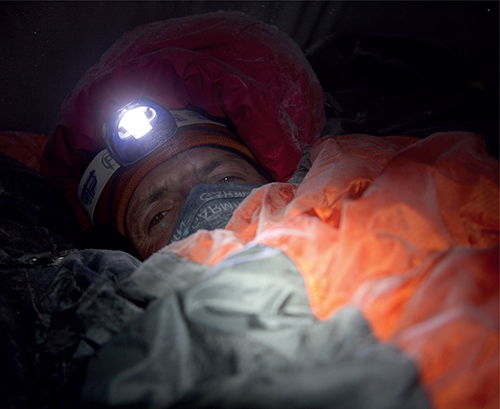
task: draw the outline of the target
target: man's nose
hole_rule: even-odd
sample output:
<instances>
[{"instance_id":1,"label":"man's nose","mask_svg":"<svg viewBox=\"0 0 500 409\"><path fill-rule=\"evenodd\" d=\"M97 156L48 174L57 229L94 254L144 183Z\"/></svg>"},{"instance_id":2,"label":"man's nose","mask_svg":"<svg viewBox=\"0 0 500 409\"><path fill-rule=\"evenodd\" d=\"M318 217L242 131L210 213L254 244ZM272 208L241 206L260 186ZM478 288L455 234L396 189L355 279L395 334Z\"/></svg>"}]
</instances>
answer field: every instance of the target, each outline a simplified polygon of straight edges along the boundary
<instances>
[{"instance_id":1,"label":"man's nose","mask_svg":"<svg viewBox=\"0 0 500 409\"><path fill-rule=\"evenodd\" d=\"M199 184L203 182L193 175L188 175L190 176L185 176L180 182L180 192L184 200L185 201L191 190L194 186Z\"/></svg>"}]
</instances>

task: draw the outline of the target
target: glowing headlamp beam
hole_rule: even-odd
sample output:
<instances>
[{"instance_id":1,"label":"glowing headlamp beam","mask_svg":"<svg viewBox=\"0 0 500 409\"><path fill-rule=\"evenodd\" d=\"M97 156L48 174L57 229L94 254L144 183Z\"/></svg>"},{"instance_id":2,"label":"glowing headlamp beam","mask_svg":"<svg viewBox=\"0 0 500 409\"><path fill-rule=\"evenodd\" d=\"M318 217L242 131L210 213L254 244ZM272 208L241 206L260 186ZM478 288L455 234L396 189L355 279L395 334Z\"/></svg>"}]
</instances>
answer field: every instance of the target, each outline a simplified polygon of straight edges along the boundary
<instances>
[{"instance_id":1,"label":"glowing headlamp beam","mask_svg":"<svg viewBox=\"0 0 500 409\"><path fill-rule=\"evenodd\" d=\"M120 120L118 128L119 132L119 137L123 140L133 135L134 139L139 139L151 131L152 128L151 123L155 116L155 112L151 108L142 106L132 109L124 113L122 119Z\"/></svg>"}]
</instances>

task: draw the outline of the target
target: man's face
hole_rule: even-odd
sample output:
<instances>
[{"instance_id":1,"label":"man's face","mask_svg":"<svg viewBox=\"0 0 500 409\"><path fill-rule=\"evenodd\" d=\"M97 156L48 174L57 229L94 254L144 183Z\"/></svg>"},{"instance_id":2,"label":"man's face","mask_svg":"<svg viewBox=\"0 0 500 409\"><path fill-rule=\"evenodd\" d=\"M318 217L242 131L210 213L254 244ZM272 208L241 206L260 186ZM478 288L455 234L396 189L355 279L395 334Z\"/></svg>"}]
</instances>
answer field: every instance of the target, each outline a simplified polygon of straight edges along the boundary
<instances>
[{"instance_id":1,"label":"man's face","mask_svg":"<svg viewBox=\"0 0 500 409\"><path fill-rule=\"evenodd\" d=\"M267 181L257 170L240 156L224 150L207 147L200 147L183 152L161 164L148 174L139 184L132 196L126 214L126 227L128 236L141 255L145 259L167 244L173 232L183 206L192 187L201 183L229 182L244 183L266 183Z\"/></svg>"}]
</instances>

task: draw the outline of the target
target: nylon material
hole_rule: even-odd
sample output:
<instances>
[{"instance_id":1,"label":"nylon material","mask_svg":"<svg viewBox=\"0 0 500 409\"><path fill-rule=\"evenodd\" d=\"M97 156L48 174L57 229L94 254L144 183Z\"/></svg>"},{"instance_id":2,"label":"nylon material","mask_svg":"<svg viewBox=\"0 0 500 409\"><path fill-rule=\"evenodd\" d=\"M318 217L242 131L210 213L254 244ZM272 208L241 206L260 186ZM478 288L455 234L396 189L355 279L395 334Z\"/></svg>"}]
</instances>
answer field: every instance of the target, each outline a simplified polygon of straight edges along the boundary
<instances>
[{"instance_id":1,"label":"nylon material","mask_svg":"<svg viewBox=\"0 0 500 409\"><path fill-rule=\"evenodd\" d=\"M492 246L482 249L473 249L460 247L447 251L429 273L429 282L421 284L416 292L412 307L414 308L415 320L419 319L418 311L423 316L429 313L416 307L416 303L424 298L423 294L433 289L432 298L426 300L431 309L436 310L439 304L446 308L467 308L468 303L478 309L480 307L488 313L485 317L491 316L493 320L498 317L499 311L491 305L483 304L484 301L494 300L498 293L499 275L492 275L493 271L498 270L498 259L496 258L497 246ZM453 286L444 284L450 284L456 280L459 284ZM436 306L432 309L432 302L436 302ZM463 303L456 303L459 299Z\"/></svg>"},{"instance_id":2,"label":"nylon material","mask_svg":"<svg viewBox=\"0 0 500 409\"><path fill-rule=\"evenodd\" d=\"M310 133L312 136L311 140L297 139L301 153L308 146L314 142L319 136L326 123L326 119L322 112L322 108L316 105L315 100L317 100L317 85L315 84L316 78L313 82L310 78L315 78L313 72L306 75L302 75L289 90L287 90L286 98L283 98L281 105L285 111L295 124L300 133L306 135ZM301 100L306 97L306 104ZM311 106L314 109L311 116ZM287 69L282 71L286 73Z\"/></svg>"},{"instance_id":3,"label":"nylon material","mask_svg":"<svg viewBox=\"0 0 500 409\"><path fill-rule=\"evenodd\" d=\"M264 190L263 191L264 195L263 195L260 207L260 213L258 217L258 226L255 233L257 235L282 221L286 216L286 211L289 207L295 191L295 187L283 188L283 185L275 185ZM258 216L254 214L253 217L254 219ZM276 189L272 187L278 187Z\"/></svg>"},{"instance_id":4,"label":"nylon material","mask_svg":"<svg viewBox=\"0 0 500 409\"><path fill-rule=\"evenodd\" d=\"M364 220L360 224L358 218L363 217L364 213L365 214L365 218L367 217L368 213L363 210L360 210L359 212L352 214L350 218L346 219L351 219L355 222L352 228L353 230L356 226L360 226L361 230L359 231L364 231L366 226L366 220ZM360 203L360 207L364 207L361 205L366 205L367 208L375 209L371 206L370 202L362 204L359 200L355 203ZM385 223L391 223L391 217L385 217L382 224ZM423 243L427 243L427 238L422 232L421 236L424 238L421 240ZM404 229L408 232L411 232L413 225L408 226ZM410 217L406 217L411 221L414 216L414 214L410 213ZM385 206L381 205L379 207L383 209L381 211L383 215L384 213L384 207ZM262 222L262 217L259 218L259 223L265 223L267 222ZM393 234L388 234L388 241L392 235ZM350 203L351 209L355 202L351 202L353 203ZM363 245L365 246L361 246L361 248L365 248L369 246L367 245ZM233 225L229 228L234 228L238 226L234 225ZM394 226L398 227L398 224L394 222ZM405 220L406 216L401 218L401 220ZM409 260L413 263L416 261L411 259ZM350 229L346 228L345 229L346 231L350 231ZM377 227L377 225L376 224L371 227ZM385 252L384 250L383 254L387 254L386 250ZM418 227L419 223L416 223L417 228ZM438 245L439 246L434 246L438 248L441 247ZM354 259L357 257L353 257L350 259ZM279 205L275 207L279 208ZM346 211L350 209L348 207ZM255 230L256 234L258 234L257 230L256 232ZM441 246L444 245L442 242ZM393 253L396 254L395 250ZM439 244L439 239L437 243ZM411 246L408 248L411 249ZM373 209L372 212L374 211ZM250 214L252 213L251 211ZM357 240L352 240L355 241Z\"/></svg>"},{"instance_id":5,"label":"nylon material","mask_svg":"<svg viewBox=\"0 0 500 409\"><path fill-rule=\"evenodd\" d=\"M240 254L228 257L211 270L212 279L200 283L186 292L184 303L185 312L192 322L210 326L225 332L244 334L248 328L276 330L290 326L296 326L313 323L315 319L311 313L305 291L297 291L303 284L303 280L296 267L281 251L264 246L251 246Z\"/></svg>"},{"instance_id":6,"label":"nylon material","mask_svg":"<svg viewBox=\"0 0 500 409\"><path fill-rule=\"evenodd\" d=\"M422 277L434 268L442 256L441 253L437 253L420 264L407 271L400 274L375 277L364 281L358 288L353 297L353 302L365 311L369 320L377 323L374 328L376 335L384 340L390 339L395 333L401 321L401 317L404 312L404 308L415 301L415 312L418 312L417 305L425 313L432 310L431 306L427 309L420 306L424 305L428 305L426 293L423 298L418 294L414 293L422 281ZM422 317L416 321L422 321L426 317ZM384 320L375 318L384 316Z\"/></svg>"},{"instance_id":7,"label":"nylon material","mask_svg":"<svg viewBox=\"0 0 500 409\"><path fill-rule=\"evenodd\" d=\"M288 127L286 138L286 145L282 145L281 149L288 147L294 147L298 156L295 156L289 160L293 159L294 167L290 167L287 170L287 174L276 180L281 182L285 177L290 177L295 170L305 146L306 147L319 136L319 131L317 135L313 134L310 141L304 138L306 133L304 128L304 132L299 128L300 122L298 124L291 119L281 103L278 109L277 114L278 123L282 128L287 129ZM282 158L286 157L281 154L279 150L273 153L273 157Z\"/></svg>"},{"instance_id":8,"label":"nylon material","mask_svg":"<svg viewBox=\"0 0 500 409\"><path fill-rule=\"evenodd\" d=\"M337 237L341 238L337 248L338 255L328 262L328 268L323 264L329 259L324 254L331 254L322 249L316 253L303 256L303 249L308 248L307 241L298 244L294 244L301 235L296 231L292 234L283 234L283 240L286 244L286 251L301 267L301 271L325 271L323 279L309 281L309 290L314 300L320 303L324 301L324 295L335 288L335 292L339 300L327 306L328 310L334 310L345 303L349 296L349 287L353 288L359 283L348 277L357 277L356 275L344 274L327 275L326 271L336 271L344 265L351 265L354 271L365 271L367 267L377 266L376 270L370 274L386 274L385 268L398 260L402 244L395 248L391 246L392 238L383 239L379 236L374 237L374 241L388 241L388 248L379 252L370 252L371 257L356 251L344 255L343 248L351 250L357 246L362 249L370 249L370 241L362 238L362 234L366 234L366 223L361 222L356 224L360 226L360 237L354 237L346 243L345 234L352 232L348 226L343 226L344 236L333 237L325 231L318 233L318 237L324 237L326 242L336 242ZM340 209L346 197L357 198L370 182L370 180L364 180L353 182L344 175L361 174L366 174L366 169L371 172L370 162L356 161L354 165L346 159L338 161L337 143L322 144L330 148L322 151L320 157L316 157L312 169L297 192L297 198L290 204L290 216L300 211L304 212L309 210L312 203L324 203L325 208L314 208L315 214L335 227L339 225ZM364 209L373 207L368 205L358 214L350 216L356 222L367 213ZM401 265L401 269L417 262L416 257L411 257ZM381 214L390 221L393 212L384 208ZM380 164L388 161L375 151L373 155ZM340 193L335 187L347 184L347 193ZM352 141L347 141L347 147L354 148ZM278 241L267 242L275 246L279 246ZM309 260L321 260L318 266ZM332 170L329 160L334 162L334 168L341 168ZM319 291L319 285L330 289ZM343 289L337 286L340 281L343 285ZM340 260L337 267L334 260ZM343 164L347 165L347 169L342 169ZM331 236L333 241L325 239ZM385 254L381 260L379 254ZM395 267L392 271L396 271L400 268ZM307 194L309 188L313 193ZM389 156L395 153L391 150ZM335 186L330 189L329 184ZM322 159L325 163L322 167Z\"/></svg>"},{"instance_id":9,"label":"nylon material","mask_svg":"<svg viewBox=\"0 0 500 409\"><path fill-rule=\"evenodd\" d=\"M317 275L303 275L313 311L320 319L316 306L324 303L328 295L328 286L324 283L335 279L336 275L332 275L328 272L335 271L334 265L338 246L338 230L323 223L317 218L302 214L284 221L278 226L268 229L257 237L254 242L264 243L272 247L280 249L292 259L301 272L308 271L316 271ZM336 294L342 299L342 289ZM321 236L321 240L316 239ZM315 245L311 246L312 241Z\"/></svg>"},{"instance_id":10,"label":"nylon material","mask_svg":"<svg viewBox=\"0 0 500 409\"><path fill-rule=\"evenodd\" d=\"M239 235L231 231L225 230L215 230L210 232L205 230L200 230L185 239L168 245L165 250L172 251L180 257L185 257L194 262L206 264L212 266L224 258L242 249L245 244Z\"/></svg>"},{"instance_id":11,"label":"nylon material","mask_svg":"<svg viewBox=\"0 0 500 409\"><path fill-rule=\"evenodd\" d=\"M360 134L351 134L349 135L325 136L317 141L311 150L311 162L314 164L321 154L327 164L329 155L334 153L326 153L332 150L343 157L358 161L365 159L370 159L369 163L364 164L368 167L373 166L377 174L396 153L418 141L418 138L406 136L386 136L379 138L368 135Z\"/></svg>"},{"instance_id":12,"label":"nylon material","mask_svg":"<svg viewBox=\"0 0 500 409\"><path fill-rule=\"evenodd\" d=\"M402 151L400 157L403 159L409 160L428 165L432 165L441 169L446 170L452 174L457 173L464 174L462 169L450 167L450 163L461 163L467 167L473 167L481 169L491 168L495 161L494 157L488 157L484 141L475 134L468 132L460 132L453 131L449 132L437 132L424 139L419 140L419 143L410 150ZM428 140L432 140L432 146L429 146ZM470 164L467 159L471 160Z\"/></svg>"},{"instance_id":13,"label":"nylon material","mask_svg":"<svg viewBox=\"0 0 500 409\"><path fill-rule=\"evenodd\" d=\"M155 311L158 317L155 321L159 324L152 328L148 328L149 321L146 321L143 330L151 336L145 338L137 336L139 342L144 342L148 344L141 347L141 352L146 355L139 365L126 367L107 385L106 396L100 399L112 406L128 405L132 402L143 401L146 395L151 399L150 408L162 408L164 402L172 402L193 387L199 365L194 364L194 358L190 355L189 342L189 331L185 322L181 319L180 306L173 297L166 300L170 308L157 308ZM162 374L160 385L152 382L146 382L140 377L146 366L155 374ZM161 355L173 356L171 351L175 351L175 359L171 359L176 371L164 371L160 365L163 361ZM130 352L134 352L135 345L133 343L125 347ZM176 334L171 334L171 327L175 327ZM160 324L169 322L170 326ZM95 392L91 392L91 396L95 396ZM90 391L83 392L90 395ZM90 379L96 378L95 374ZM133 358L137 359L134 353ZM91 389L97 386L92 385Z\"/></svg>"},{"instance_id":14,"label":"nylon material","mask_svg":"<svg viewBox=\"0 0 500 409\"><path fill-rule=\"evenodd\" d=\"M460 265L459 269L447 265L450 259L461 254L449 254L445 253L438 253L421 264L403 274L389 277L381 277L366 281L358 290L353 299L356 305L360 305L368 316L393 316L392 320L378 320L376 328L378 336L387 339L391 337L398 331L398 327L401 323L403 314L413 315L413 321L421 327L429 324L426 320L440 320L432 315L441 305L446 309L453 309L457 306L469 311L487 311L487 315L472 313L476 320L482 321L487 327L494 328L499 327L496 318L498 314L498 302L495 297L498 290L490 275L496 266L490 266L482 260L478 265L472 264L464 257L467 267ZM454 253L467 252L464 247ZM377 305L384 306L385 310L381 310ZM494 249L485 250L494 254ZM461 285L451 286L457 282ZM414 326L410 331L416 331ZM406 323L409 327L413 324ZM481 261L481 257L476 260Z\"/></svg>"},{"instance_id":15,"label":"nylon material","mask_svg":"<svg viewBox=\"0 0 500 409\"><path fill-rule=\"evenodd\" d=\"M436 226L440 218L443 228L448 231L454 243L462 245L489 245L496 235L484 235L484 230L498 230L498 166L492 158L480 153L482 145L477 143L478 139L469 134L450 133L449 135L437 134L429 138L436 141L432 148L424 149L430 142L422 141L414 146L416 159L425 165L420 164L421 171L428 174L427 178L420 177L430 185L426 192L433 193L435 197L427 196L429 207L434 203L433 211L436 215ZM392 169L394 180L400 180L400 172L405 171L414 178L418 167L399 166L394 162ZM453 142L452 148L442 155L437 148L447 142ZM395 160L399 161L406 157L404 152ZM425 154L429 152L432 160ZM484 218L488 213L492 216ZM458 148L462 145L462 151ZM404 182L400 182L401 188Z\"/></svg>"},{"instance_id":16,"label":"nylon material","mask_svg":"<svg viewBox=\"0 0 500 409\"><path fill-rule=\"evenodd\" d=\"M474 158L471 154L467 163L470 163L469 172L461 172L463 176L457 181L458 174L451 178L445 176L447 169L450 165L464 167L463 163L454 163L452 159L436 159L440 163L452 162L447 164L443 172L435 165L423 165L410 167L399 162L399 158L387 169L374 185L374 187L381 183L392 184L395 191L399 191L398 198L407 202L418 208L427 219L429 224L433 224L437 230L434 232L446 239L448 236L452 243L463 245L468 245L478 241L481 246L491 244L492 235L485 236L478 233L487 229L493 230L498 228L498 195L494 193L498 191L498 179L495 187L487 177L481 184L479 179L485 178L484 174L474 174L471 167L476 167L477 163L472 162ZM411 185L418 191L410 192L405 187L412 179L416 180ZM491 214L482 224L483 214ZM417 184L417 178L426 184ZM385 181L383 177L390 177L389 181ZM436 237L435 233L429 237ZM418 241L423 243L424 239ZM449 155L444 153L444 157ZM475 234L472 230L477 230Z\"/></svg>"},{"instance_id":17,"label":"nylon material","mask_svg":"<svg viewBox=\"0 0 500 409\"><path fill-rule=\"evenodd\" d=\"M455 177L451 178L440 172L434 175L436 182L436 189L439 194L438 202L443 203L439 209L440 216L447 229L459 244L482 247L499 241L499 221L497 215L500 207L499 198L497 194L498 184L481 174L475 174L473 180L469 177L459 179ZM446 189L446 186L453 186L453 189Z\"/></svg>"},{"instance_id":18,"label":"nylon material","mask_svg":"<svg viewBox=\"0 0 500 409\"><path fill-rule=\"evenodd\" d=\"M383 339L394 340L419 363L424 382L435 397L437 407L451 407L456 404L466 407L474 407L477 401L477 389L483 393L498 396L498 367L492 362L498 362L499 339L498 334L498 248L494 246L484 249L457 248L440 254L405 274L391 279L393 284L388 286L388 280L383 278L366 283L371 287L360 289L355 302L374 325L377 335ZM471 384L470 372L476 373L481 383L479 388ZM457 402L457 390L461 391L458 395L463 402ZM483 400L492 403L495 399Z\"/></svg>"},{"instance_id":19,"label":"nylon material","mask_svg":"<svg viewBox=\"0 0 500 409\"><path fill-rule=\"evenodd\" d=\"M249 199L245 201L245 206L240 206L233 214L233 216L225 229L238 232L238 233L246 244L257 235L283 220L288 206L292 200L297 189L297 185L268 184L253 192Z\"/></svg>"},{"instance_id":20,"label":"nylon material","mask_svg":"<svg viewBox=\"0 0 500 409\"><path fill-rule=\"evenodd\" d=\"M334 275L328 275L326 271L321 275L324 279L313 280L315 293L320 286L327 295L314 311L322 316L327 311L334 311L352 297L354 291L367 280L379 276L383 277L390 274L398 274L401 270L393 265L398 263L402 268L414 264L417 260L413 257L401 257L400 253L407 250L404 244L393 245L391 239L374 238L382 242L382 246L376 249L370 250L373 245L373 239L361 239L356 242L356 249L350 249L354 241L342 240L342 233L339 233L340 239L336 246L337 250L334 258L329 261L329 271L335 271ZM352 272L363 272L362 276ZM380 254L377 250L386 252ZM331 293L336 294L333 298ZM321 257L319 253L315 256Z\"/></svg>"},{"instance_id":21,"label":"nylon material","mask_svg":"<svg viewBox=\"0 0 500 409\"><path fill-rule=\"evenodd\" d=\"M371 179L363 179L361 178L350 181L345 186L331 187L327 185L327 174L323 181L319 180L315 180L318 189L307 193L303 192L294 199L287 213L291 216L298 213L307 213L314 214L320 218L324 222L329 224L334 227L339 227L342 206L344 202L351 199L354 200L363 194L366 189L368 188L372 181ZM318 205L313 206L314 202Z\"/></svg>"},{"instance_id":22,"label":"nylon material","mask_svg":"<svg viewBox=\"0 0 500 409\"><path fill-rule=\"evenodd\" d=\"M194 16L161 22L136 28L121 37L102 58L106 60L114 60L131 59L144 52L153 52L174 44L176 47L189 49L197 44L197 50L211 56L222 58L228 63L234 60L243 62L247 65L255 60L258 61L264 59L277 60L273 51L277 44L282 47L284 52L297 58L305 59L298 46L290 41L285 41L285 35L274 27L265 25L260 22L240 13L226 13L222 14L210 13L204 16ZM253 47L256 38L260 38L264 47L259 48ZM273 81L281 81L280 77L275 77ZM226 18L227 14L231 14L231 19ZM231 47L227 47L227 43L231 43ZM116 54L111 58L112 51Z\"/></svg>"},{"instance_id":23,"label":"nylon material","mask_svg":"<svg viewBox=\"0 0 500 409\"><path fill-rule=\"evenodd\" d=\"M237 231L247 242L283 220L285 216L290 217L311 210L311 204L326 201L316 199L302 198L308 190L318 186L317 179L319 174L322 178L324 187L330 182L332 177L347 180L340 168L332 172L328 167L327 159L332 157L332 150L337 148L336 143L333 142L322 147L330 146L315 163L313 168L297 192L298 200L289 195L297 189L277 184L267 186L252 196L252 200L250 206L240 208L234 215L226 229ZM281 248L300 266L302 271L325 271L325 254L332 254L321 246L319 251L314 251L308 244L313 237L307 236L304 240L300 221L296 221L295 228L286 227L280 224L280 229L263 237L269 238L268 244ZM194 239L194 246L189 246L180 254L193 258L189 251L203 247L204 251L210 248L212 252L220 248L218 243L207 236L202 246L197 246ZM323 281L334 278L323 278L318 281L313 278L308 287L312 297L319 302L324 299L324 295L327 291L318 288ZM328 227L324 227L319 223L313 223L316 229L321 229L317 236L325 238L326 247L332 247L327 243L336 242L337 238L333 236L331 241L326 239L333 234ZM326 209L325 213L332 217L330 223L336 226L339 215L332 215L330 210ZM364 170L367 166L362 161L358 161L356 166L361 167L356 171L362 175ZM219 260L224 253L219 251L219 255L210 255L210 263ZM387 159L381 159L375 150L374 156L378 162L386 163ZM347 146L354 151L355 144L350 140L346 140ZM339 164L345 164L348 168L352 166L346 159ZM325 160L323 176L321 169L321 160ZM361 136L360 138L371 142L369 137ZM282 195L289 189L284 202ZM324 193L319 192L314 195L323 197ZM294 226L294 222L290 221L286 226ZM402 138L414 142L414 138ZM304 249L308 250L307 256L304 256ZM196 261L200 253L196 250ZM257 226L251 221L257 219ZM363 187L368 182L360 182ZM297 209L297 205L302 204L302 208ZM281 245L279 237L282 241L287 245ZM340 209L342 201L338 201ZM333 157L335 165L339 166ZM334 187L340 183L333 183ZM327 264L333 266L332 261ZM375 146L383 145L375 143ZM321 212L315 212L317 216ZM276 236L276 240L270 238ZM337 305L343 305L340 301ZM357 258L353 256L348 259Z\"/></svg>"},{"instance_id":24,"label":"nylon material","mask_svg":"<svg viewBox=\"0 0 500 409\"><path fill-rule=\"evenodd\" d=\"M397 145L393 147L387 143L388 147L381 151L379 143L372 138L364 135L351 135L324 139L311 151L312 168L305 177L299 188L298 195L304 202L324 203L320 196L325 195L326 206L330 208L337 202L339 207L343 203L340 199L344 196L358 196L381 171L386 164L395 154ZM401 140L407 143L412 143L415 139L402 137Z\"/></svg>"},{"instance_id":25,"label":"nylon material","mask_svg":"<svg viewBox=\"0 0 500 409\"><path fill-rule=\"evenodd\" d=\"M400 203L391 203L391 201L383 201L371 200L372 196L356 202L351 202L346 205L345 216L349 219L345 224L345 238L356 247L355 243L360 237L375 242L379 239L380 250L383 254L387 254L393 244L401 244L404 248L399 249L405 254L414 256L421 260L431 253L442 249L454 243L453 239L445 227L437 211L437 206L431 206L431 209L425 209L422 203L430 203L424 196L422 202L416 200L412 202L402 199ZM394 265L394 270L411 268L411 265ZM364 210L371 207L375 210L366 218ZM425 189L421 192L415 192L417 197L422 197L419 193L425 194ZM367 261L367 265L374 264L375 260ZM363 252L364 246L359 246ZM353 221L354 217L359 220ZM369 230L364 232L363 229Z\"/></svg>"},{"instance_id":26,"label":"nylon material","mask_svg":"<svg viewBox=\"0 0 500 409\"><path fill-rule=\"evenodd\" d=\"M176 290L184 289L206 278L205 271L208 269L206 265L193 262L169 252L161 251L154 254L143 262L131 275L122 282L121 288L129 294L136 293L149 299L157 299ZM168 266L168 271L165 271L165 266Z\"/></svg>"},{"instance_id":27,"label":"nylon material","mask_svg":"<svg viewBox=\"0 0 500 409\"><path fill-rule=\"evenodd\" d=\"M499 407L495 401L498 397L498 369L494 361L498 362L498 337L483 334L483 326L477 324L477 320L467 320L462 311L457 313L454 320L450 319L439 322L440 328L434 332L440 332L440 337L433 337L436 341L431 345L418 345L429 354L421 367L423 373L422 380L426 384L431 395L435 396L435 403L437 407L451 407L456 406L494 408ZM466 327L468 333L462 336L455 344L451 342L442 342L442 336L451 336L462 331ZM429 338L435 334L419 334ZM473 371L476 375L475 380L470 378ZM441 351L441 355L435 354L435 350ZM474 344L474 348L469 347Z\"/></svg>"},{"instance_id":28,"label":"nylon material","mask_svg":"<svg viewBox=\"0 0 500 409\"><path fill-rule=\"evenodd\" d=\"M370 259L370 253L374 256L366 265L384 264L384 260L379 254L398 254L391 246L400 246L398 240L408 245L399 252L399 259L404 261L409 251L422 258L435 251L441 250L452 244L461 244L456 237L452 237L442 222L437 209L447 209L452 212L452 219L457 220L456 210L458 206L454 203L448 205L438 202L433 193L436 188L431 184L433 169L426 166L415 167L415 163L410 164L397 159L390 163L381 175L370 187L360 199L347 202L344 208L342 221L343 227L341 239L347 240L346 245L351 254L358 254L348 260L356 260L354 265L359 264L361 260ZM404 269L404 265L394 265L393 272ZM421 218L420 223L414 223L416 214ZM377 240L381 232L387 240ZM431 139L418 142L431 144ZM344 275L343 270L337 270L337 274ZM345 265L349 267L352 263L346 260ZM364 243L360 243L360 237L365 237ZM396 220L399 213L400 221ZM408 148L404 155L408 155ZM373 240L368 239L372 236Z\"/></svg>"}]
</instances>

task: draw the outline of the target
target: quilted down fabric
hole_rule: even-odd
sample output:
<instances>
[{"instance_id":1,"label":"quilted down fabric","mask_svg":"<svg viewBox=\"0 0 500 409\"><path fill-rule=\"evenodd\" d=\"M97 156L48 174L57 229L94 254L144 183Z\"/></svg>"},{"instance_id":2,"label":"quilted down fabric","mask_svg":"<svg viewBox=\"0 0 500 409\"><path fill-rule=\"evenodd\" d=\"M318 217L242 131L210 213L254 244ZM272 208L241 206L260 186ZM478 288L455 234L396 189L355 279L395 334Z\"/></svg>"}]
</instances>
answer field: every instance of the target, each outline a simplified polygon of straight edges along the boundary
<instances>
[{"instance_id":1,"label":"quilted down fabric","mask_svg":"<svg viewBox=\"0 0 500 409\"><path fill-rule=\"evenodd\" d=\"M276 181L285 181L293 174L305 148L317 139L324 125L323 93L316 76L299 47L289 38L276 28L240 13L230 12L218 12L155 23L136 28L122 36L83 77L64 102L54 131L49 137L40 169L61 187L73 204L82 224L86 226L88 222L78 204L76 192L79 181L85 169L95 154L106 146L101 138L102 125L110 115L135 98L148 94L168 109L182 108L190 104L207 110L209 114L228 118L237 128L238 133L260 162Z\"/></svg>"}]
</instances>

